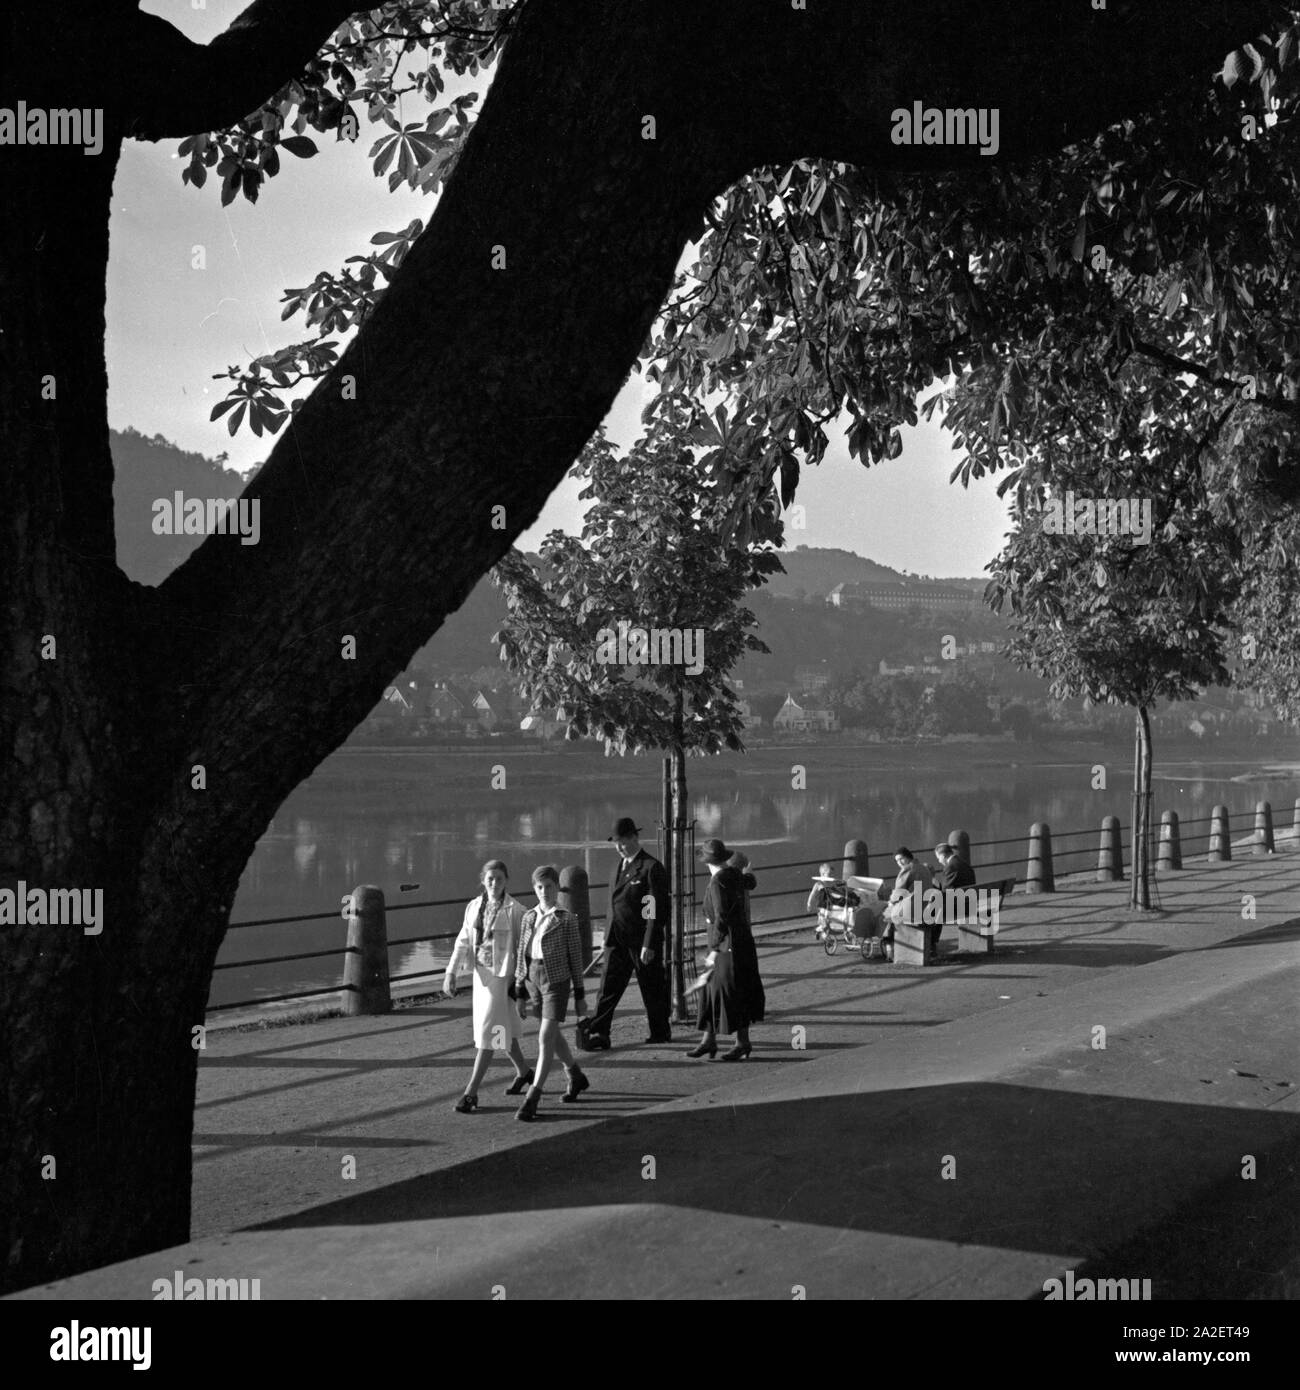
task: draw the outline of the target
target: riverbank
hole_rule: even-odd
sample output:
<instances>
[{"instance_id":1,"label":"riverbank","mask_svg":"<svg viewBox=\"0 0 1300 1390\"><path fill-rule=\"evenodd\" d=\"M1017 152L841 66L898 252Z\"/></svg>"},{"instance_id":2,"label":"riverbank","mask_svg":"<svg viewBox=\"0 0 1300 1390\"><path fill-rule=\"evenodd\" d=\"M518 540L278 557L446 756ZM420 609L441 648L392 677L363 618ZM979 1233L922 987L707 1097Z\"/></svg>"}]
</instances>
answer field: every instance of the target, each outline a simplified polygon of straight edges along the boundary
<instances>
[{"instance_id":1,"label":"riverbank","mask_svg":"<svg viewBox=\"0 0 1300 1390\"><path fill-rule=\"evenodd\" d=\"M509 788L543 788L557 777L613 791L658 785L663 760L660 751L607 757L599 747L586 743L508 744L486 738L457 744L344 747L327 759L294 794L307 796L314 790L332 791L342 783L358 791L376 783L419 782L434 776L441 787L493 792L494 768L500 767ZM772 776L811 759L832 763L839 771L873 773L1092 766L1096 762L1107 763L1122 777L1132 755L1129 740L1046 740L1023 744L1004 739L955 739L944 741L875 742L836 736L756 743L744 753L687 760L688 783L710 785ZM1157 742L1154 775L1161 779L1186 771L1249 765L1241 780L1264 780L1300 769L1300 737L1279 740L1165 739Z\"/></svg>"}]
</instances>

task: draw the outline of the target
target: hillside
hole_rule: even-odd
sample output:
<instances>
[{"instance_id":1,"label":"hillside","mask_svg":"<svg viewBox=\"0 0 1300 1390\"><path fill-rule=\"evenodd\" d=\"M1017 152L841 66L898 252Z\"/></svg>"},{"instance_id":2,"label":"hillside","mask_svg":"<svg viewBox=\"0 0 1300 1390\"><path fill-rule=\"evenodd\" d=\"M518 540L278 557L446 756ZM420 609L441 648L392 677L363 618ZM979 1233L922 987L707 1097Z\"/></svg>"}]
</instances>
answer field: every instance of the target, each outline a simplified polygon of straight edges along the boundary
<instances>
[{"instance_id":1,"label":"hillside","mask_svg":"<svg viewBox=\"0 0 1300 1390\"><path fill-rule=\"evenodd\" d=\"M820 602L838 583L899 582L903 577L895 570L848 551L804 547L782 554L785 571L747 601L759 620L759 634L772 650L772 655L748 658L737 673L748 686L794 684L795 667L826 664L835 671L874 669L882 658L894 661L934 660L937 648L934 621L942 632L954 629L954 623L943 618L917 624L902 614L874 611L851 616ZM236 497L244 486L241 476L198 454L184 452L159 437L151 439L131 430L110 435L114 461L118 562L130 578L155 585L182 562L203 538L193 535L154 535L152 525L154 499L169 498L178 489L188 497ZM501 595L486 577L411 662L411 668L441 678L467 674L483 667L499 668L499 654L490 639L505 619L506 609ZM977 608L955 628L959 638L1001 631L993 616ZM983 581L951 581L983 588Z\"/></svg>"},{"instance_id":2,"label":"hillside","mask_svg":"<svg viewBox=\"0 0 1300 1390\"><path fill-rule=\"evenodd\" d=\"M902 576L899 572L854 553L842 550L799 547L781 554L786 573L773 575L765 587L765 592L778 597L823 597L838 584L864 582L902 582Z\"/></svg>"},{"instance_id":3,"label":"hillside","mask_svg":"<svg viewBox=\"0 0 1300 1390\"><path fill-rule=\"evenodd\" d=\"M873 583L903 583L905 577L898 571L852 552L831 548L811 548L802 544L781 555L786 574L772 576L764 592L780 597L822 598L838 584ZM987 578L936 578L937 582L983 590Z\"/></svg>"},{"instance_id":4,"label":"hillside","mask_svg":"<svg viewBox=\"0 0 1300 1390\"><path fill-rule=\"evenodd\" d=\"M129 578L148 585L157 585L180 564L204 539L198 535L159 535L152 532L154 500L162 498L170 499L178 489L188 498L236 498L245 486L242 476L199 454L184 452L158 435L151 439L133 430L122 432L110 430L110 444L114 466L114 492L117 562Z\"/></svg>"}]
</instances>

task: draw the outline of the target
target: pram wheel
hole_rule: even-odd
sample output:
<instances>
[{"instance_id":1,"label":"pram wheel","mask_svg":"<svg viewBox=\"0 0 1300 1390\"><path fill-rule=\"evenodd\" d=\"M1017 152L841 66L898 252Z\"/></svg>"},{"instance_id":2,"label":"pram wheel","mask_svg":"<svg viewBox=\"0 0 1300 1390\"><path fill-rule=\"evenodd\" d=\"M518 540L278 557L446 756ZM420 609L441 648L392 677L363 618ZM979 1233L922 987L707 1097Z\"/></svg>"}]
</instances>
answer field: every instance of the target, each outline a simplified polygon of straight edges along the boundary
<instances>
[{"instance_id":1,"label":"pram wheel","mask_svg":"<svg viewBox=\"0 0 1300 1390\"><path fill-rule=\"evenodd\" d=\"M825 952L828 956L832 956L836 953L838 946L838 942L834 936L828 935L823 943Z\"/></svg>"}]
</instances>

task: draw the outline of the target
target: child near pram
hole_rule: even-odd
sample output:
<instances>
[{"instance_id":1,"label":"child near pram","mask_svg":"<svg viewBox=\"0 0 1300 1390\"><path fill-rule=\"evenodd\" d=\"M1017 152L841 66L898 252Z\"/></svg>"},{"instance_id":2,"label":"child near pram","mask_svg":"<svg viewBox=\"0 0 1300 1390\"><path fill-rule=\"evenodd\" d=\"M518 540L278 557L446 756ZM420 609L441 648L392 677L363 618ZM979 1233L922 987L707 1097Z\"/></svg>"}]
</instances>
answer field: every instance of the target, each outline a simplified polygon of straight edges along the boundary
<instances>
[{"instance_id":1,"label":"child near pram","mask_svg":"<svg viewBox=\"0 0 1300 1390\"><path fill-rule=\"evenodd\" d=\"M819 875L814 877L807 904L807 910L819 914L814 937L819 942L824 941L834 925L852 929L853 937L849 940L879 939L882 907L878 904L865 902L860 891L848 886L845 880L834 877L829 863L823 863L820 867ZM872 952L874 957L882 953L877 945Z\"/></svg>"},{"instance_id":2,"label":"child near pram","mask_svg":"<svg viewBox=\"0 0 1300 1390\"><path fill-rule=\"evenodd\" d=\"M857 893L849 889L844 881L833 877L830 862L820 864L818 876L814 877L807 903L807 910L818 914L815 938L820 942L827 935L827 916L829 912L847 907L856 907L859 900Z\"/></svg>"}]
</instances>

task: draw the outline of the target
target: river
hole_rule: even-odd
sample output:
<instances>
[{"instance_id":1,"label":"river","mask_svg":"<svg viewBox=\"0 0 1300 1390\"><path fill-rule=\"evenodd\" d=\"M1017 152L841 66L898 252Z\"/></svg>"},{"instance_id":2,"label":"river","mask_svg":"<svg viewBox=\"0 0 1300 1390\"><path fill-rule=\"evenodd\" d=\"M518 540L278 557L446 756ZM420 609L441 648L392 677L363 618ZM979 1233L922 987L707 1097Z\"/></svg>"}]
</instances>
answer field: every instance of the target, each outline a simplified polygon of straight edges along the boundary
<instances>
[{"instance_id":1,"label":"river","mask_svg":"<svg viewBox=\"0 0 1300 1390\"><path fill-rule=\"evenodd\" d=\"M530 907L529 874L538 863L584 864L593 883L604 882L616 855L606 840L618 815L634 815L652 852L658 836L659 757L606 758L589 746L497 747L488 741L464 749L339 750L290 796L261 838L243 875L231 921L330 913L330 920L231 931L222 947L210 1000L213 1006L339 984L345 932L339 900L359 883L379 884L390 904L453 897L462 903L475 893L480 863L496 856L508 863L511 890ZM925 852L955 828L968 829L973 841L1014 840L1014 844L973 853L977 871L994 860L1013 860L1001 873L1024 873L1024 838L1031 822L1046 820L1062 849L1096 848L1096 828L1107 813L1131 820L1131 750L1120 746L960 744L910 746L809 743L687 762L697 837L718 836L750 854L762 890L797 887L800 896L756 902L756 918L798 912L814 868L768 870L765 866L840 857L846 839L864 838L871 848L871 873L893 873L892 852L900 842ZM1234 811L1233 838L1248 833L1256 799L1270 799L1278 825L1289 825L1300 786L1300 739L1284 739L1234 758L1212 742L1156 753L1154 812L1174 808L1185 821L1204 816L1220 801ZM389 940L451 930L459 924L461 907L389 911ZM389 958L394 976L434 968L446 949L412 944L394 947ZM326 950L331 958L248 968L244 960ZM1076 857L1058 862L1058 872L1096 862ZM1098 765L1104 769L1106 788L1093 789ZM593 892L594 912L603 911L605 894ZM1062 831L1083 829L1091 834L1062 840Z\"/></svg>"}]
</instances>

